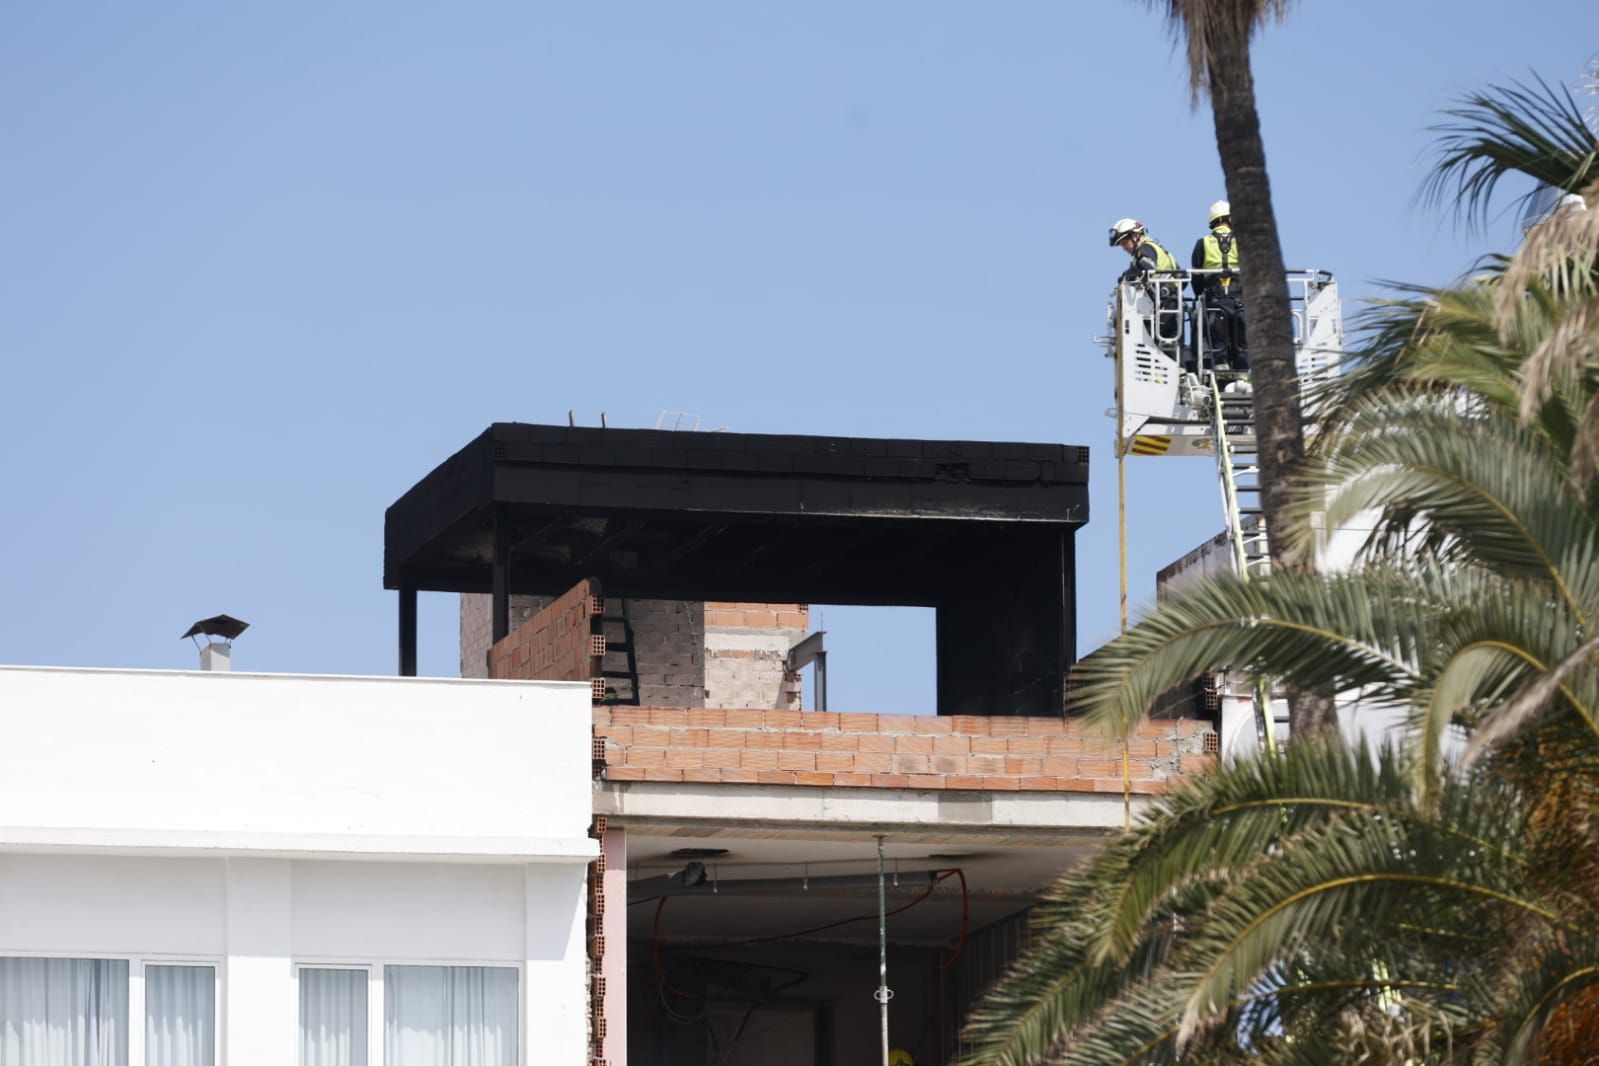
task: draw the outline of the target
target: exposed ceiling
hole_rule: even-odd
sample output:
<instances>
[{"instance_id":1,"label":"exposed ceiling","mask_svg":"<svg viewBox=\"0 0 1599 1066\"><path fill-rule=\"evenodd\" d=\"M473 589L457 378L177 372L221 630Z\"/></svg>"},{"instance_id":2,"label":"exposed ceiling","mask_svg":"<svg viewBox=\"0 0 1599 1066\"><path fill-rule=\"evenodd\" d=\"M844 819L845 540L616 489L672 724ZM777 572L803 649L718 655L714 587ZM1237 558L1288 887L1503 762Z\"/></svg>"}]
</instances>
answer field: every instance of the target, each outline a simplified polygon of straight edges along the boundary
<instances>
[{"instance_id":1,"label":"exposed ceiling","mask_svg":"<svg viewBox=\"0 0 1599 1066\"><path fill-rule=\"evenodd\" d=\"M627 837L628 857L630 938L659 936L662 941L715 943L803 934L794 939L843 943L873 943L877 937L877 844L873 836L828 841L717 836L650 836L631 829ZM889 910L888 935L897 944L949 944L960 934L963 893L960 876L945 876L927 894L928 871L960 870L964 875L969 930L975 931L1028 907L1046 885L1099 847L1098 839L1087 837L1033 844L977 843L969 836L957 842L885 842ZM679 873L692 861L705 864L706 881L687 894L665 896L656 933L658 900L648 880ZM726 854L698 856L673 854L684 849L726 849ZM775 891L760 882L778 883Z\"/></svg>"}]
</instances>

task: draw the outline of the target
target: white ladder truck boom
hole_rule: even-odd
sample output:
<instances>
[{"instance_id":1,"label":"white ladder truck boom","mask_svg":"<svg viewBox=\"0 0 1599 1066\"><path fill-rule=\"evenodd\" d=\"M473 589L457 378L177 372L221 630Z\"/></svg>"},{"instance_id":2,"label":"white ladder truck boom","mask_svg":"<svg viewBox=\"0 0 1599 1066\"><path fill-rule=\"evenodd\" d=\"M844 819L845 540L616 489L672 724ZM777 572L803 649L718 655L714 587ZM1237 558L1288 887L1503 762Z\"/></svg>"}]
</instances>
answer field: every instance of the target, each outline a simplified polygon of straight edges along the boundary
<instances>
[{"instance_id":1,"label":"white ladder truck boom","mask_svg":"<svg viewBox=\"0 0 1599 1066\"><path fill-rule=\"evenodd\" d=\"M1118 284L1110 302L1107 354L1116 359L1118 408L1110 414L1117 419L1117 455L1122 456L1205 456L1214 461L1234 570L1246 579L1269 565L1267 532L1259 501L1260 485L1252 394L1246 370L1217 366L1226 344L1212 343L1206 329L1218 324L1204 297L1187 293L1188 283L1223 271L1157 271ZM1335 278L1324 270L1294 270L1285 275L1290 295L1296 368L1303 389L1337 376L1343 349L1341 307ZM1269 693L1262 683L1252 694L1258 743L1272 746Z\"/></svg>"}]
</instances>

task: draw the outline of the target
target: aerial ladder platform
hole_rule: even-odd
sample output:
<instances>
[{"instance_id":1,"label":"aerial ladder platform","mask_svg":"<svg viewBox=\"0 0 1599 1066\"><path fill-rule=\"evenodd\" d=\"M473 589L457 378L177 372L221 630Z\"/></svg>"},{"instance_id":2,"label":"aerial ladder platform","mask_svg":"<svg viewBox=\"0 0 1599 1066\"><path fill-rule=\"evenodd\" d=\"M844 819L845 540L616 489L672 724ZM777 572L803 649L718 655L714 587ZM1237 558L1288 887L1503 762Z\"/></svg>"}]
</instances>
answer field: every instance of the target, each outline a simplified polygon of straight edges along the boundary
<instances>
[{"instance_id":1,"label":"aerial ladder platform","mask_svg":"<svg viewBox=\"0 0 1599 1066\"><path fill-rule=\"evenodd\" d=\"M1109 413L1117 422L1118 477L1124 502L1126 482L1120 471L1125 456L1204 456L1214 463L1232 566L1245 580L1269 567L1268 533L1260 503L1260 480L1253 401L1247 370L1224 364L1225 344L1212 342L1211 331L1220 332L1221 323L1202 297L1187 292L1192 279L1221 271L1157 271L1119 283L1110 300L1107 355L1116 360L1117 407ZM1290 297L1296 367L1302 390L1337 376L1343 351L1341 306L1335 277L1323 270L1294 270L1285 274ZM1264 685L1242 678L1236 695L1252 700L1258 743L1270 748L1274 731L1268 717L1272 701ZM1125 536L1123 532L1123 626L1126 620Z\"/></svg>"}]
</instances>

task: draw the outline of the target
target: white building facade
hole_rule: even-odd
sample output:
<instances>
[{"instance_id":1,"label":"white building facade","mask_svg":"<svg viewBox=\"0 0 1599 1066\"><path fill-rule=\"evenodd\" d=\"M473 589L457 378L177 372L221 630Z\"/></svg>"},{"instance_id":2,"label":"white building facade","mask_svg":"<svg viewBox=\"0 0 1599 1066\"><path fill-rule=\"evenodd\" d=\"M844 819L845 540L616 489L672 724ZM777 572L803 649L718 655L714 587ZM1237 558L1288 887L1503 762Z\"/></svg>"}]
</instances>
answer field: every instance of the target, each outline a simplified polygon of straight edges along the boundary
<instances>
[{"instance_id":1,"label":"white building facade","mask_svg":"<svg viewBox=\"0 0 1599 1066\"><path fill-rule=\"evenodd\" d=\"M585 930L586 869L599 850L590 837L590 689L586 684L0 668L0 1066L434 1066L496 1066L585 1061L587 1042Z\"/></svg>"}]
</instances>

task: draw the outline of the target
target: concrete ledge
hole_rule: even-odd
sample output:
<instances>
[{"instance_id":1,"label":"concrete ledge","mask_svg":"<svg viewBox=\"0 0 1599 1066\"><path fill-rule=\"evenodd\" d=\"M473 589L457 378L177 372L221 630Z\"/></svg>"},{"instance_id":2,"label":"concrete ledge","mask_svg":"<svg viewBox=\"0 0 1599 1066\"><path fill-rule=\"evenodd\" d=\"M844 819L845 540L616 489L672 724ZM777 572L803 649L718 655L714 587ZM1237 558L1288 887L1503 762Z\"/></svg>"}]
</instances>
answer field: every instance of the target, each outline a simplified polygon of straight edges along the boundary
<instances>
[{"instance_id":1,"label":"concrete ledge","mask_svg":"<svg viewBox=\"0 0 1599 1066\"><path fill-rule=\"evenodd\" d=\"M865 829L891 831L900 836L920 830L937 833L941 839L966 831L993 841L1002 836L1063 838L1120 831L1125 820L1122 795L920 790L882 790L840 787L623 782L604 782L596 789L594 809L618 826L704 828L768 835L846 831L854 835ZM1133 797L1134 814L1151 801Z\"/></svg>"},{"instance_id":2,"label":"concrete ledge","mask_svg":"<svg viewBox=\"0 0 1599 1066\"><path fill-rule=\"evenodd\" d=\"M0 852L44 854L109 854L205 857L223 855L282 858L393 861L426 860L436 862L541 864L588 863L599 855L599 842L589 838L486 837L446 837L238 832L67 827L0 826Z\"/></svg>"}]
</instances>

